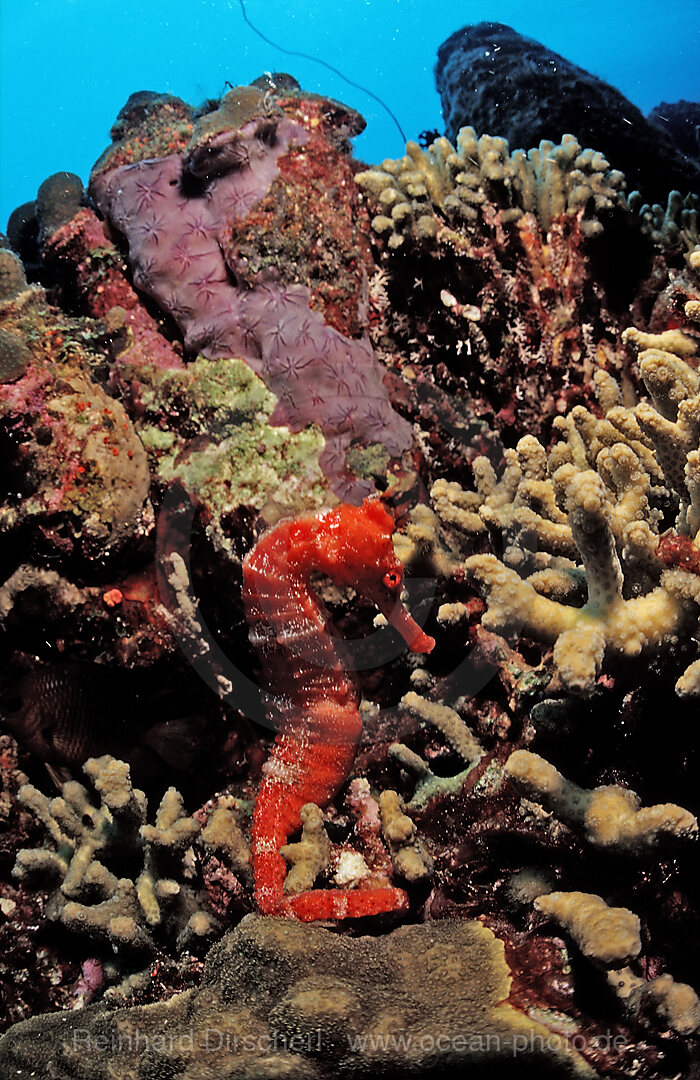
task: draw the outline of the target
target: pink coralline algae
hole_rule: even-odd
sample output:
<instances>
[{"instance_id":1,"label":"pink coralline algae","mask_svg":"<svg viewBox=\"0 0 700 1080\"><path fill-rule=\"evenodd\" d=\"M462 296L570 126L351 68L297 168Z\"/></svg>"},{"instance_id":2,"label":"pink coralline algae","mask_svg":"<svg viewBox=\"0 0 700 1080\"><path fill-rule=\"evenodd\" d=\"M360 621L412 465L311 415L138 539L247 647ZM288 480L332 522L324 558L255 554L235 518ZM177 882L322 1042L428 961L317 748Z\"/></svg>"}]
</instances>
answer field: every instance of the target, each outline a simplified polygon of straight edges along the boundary
<instances>
[{"instance_id":1,"label":"pink coralline algae","mask_svg":"<svg viewBox=\"0 0 700 1080\"><path fill-rule=\"evenodd\" d=\"M280 160L291 154L303 154L312 137L302 124L305 119L313 132L320 119L291 106L296 118L287 117L279 106L269 107L263 94L250 87L231 91L217 112L203 116L183 152L113 166L108 153L93 173L90 192L103 215L127 238L134 283L173 317L183 335L185 350L213 359L234 356L244 358L279 399L271 420L296 432L315 421L322 429L327 443L319 461L337 494L356 502L372 488L369 482L345 476L345 455L352 442L381 443L393 458L411 446L410 426L394 412L367 334L352 338L327 322L323 314L312 307L313 299L309 285L293 279L288 267L264 266L251 276L247 260L235 243L237 230L280 177ZM297 187L298 169L291 187Z\"/></svg>"}]
</instances>

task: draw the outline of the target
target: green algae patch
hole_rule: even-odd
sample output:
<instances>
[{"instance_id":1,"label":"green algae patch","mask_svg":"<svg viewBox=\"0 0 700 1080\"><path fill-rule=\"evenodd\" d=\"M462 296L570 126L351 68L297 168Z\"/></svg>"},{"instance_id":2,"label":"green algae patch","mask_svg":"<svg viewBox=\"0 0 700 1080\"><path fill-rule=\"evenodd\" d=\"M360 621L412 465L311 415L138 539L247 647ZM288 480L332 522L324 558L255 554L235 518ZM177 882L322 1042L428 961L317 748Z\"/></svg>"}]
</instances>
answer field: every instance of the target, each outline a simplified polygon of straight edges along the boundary
<instances>
[{"instance_id":1,"label":"green algae patch","mask_svg":"<svg viewBox=\"0 0 700 1080\"><path fill-rule=\"evenodd\" d=\"M206 510L209 534L218 546L227 546L221 519L243 505L259 511L271 522L282 516L317 509L332 499L318 459L324 447L323 433L313 424L296 433L269 422L277 400L243 359L232 358L211 360L201 357L182 369L138 368L139 396L146 413L137 429L148 452L154 477L166 483L179 482Z\"/></svg>"}]
</instances>

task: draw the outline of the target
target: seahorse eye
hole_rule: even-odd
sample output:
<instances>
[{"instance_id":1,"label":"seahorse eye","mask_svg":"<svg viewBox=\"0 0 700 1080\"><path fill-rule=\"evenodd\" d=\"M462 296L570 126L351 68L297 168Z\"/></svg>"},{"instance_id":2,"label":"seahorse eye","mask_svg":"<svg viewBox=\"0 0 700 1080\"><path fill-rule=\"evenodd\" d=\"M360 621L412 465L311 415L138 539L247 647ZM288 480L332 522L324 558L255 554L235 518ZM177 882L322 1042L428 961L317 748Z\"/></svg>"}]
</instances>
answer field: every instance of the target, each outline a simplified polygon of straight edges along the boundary
<instances>
[{"instance_id":1,"label":"seahorse eye","mask_svg":"<svg viewBox=\"0 0 700 1080\"><path fill-rule=\"evenodd\" d=\"M384 574L383 581L384 585L389 589L394 590L401 584L401 575L396 571L389 571Z\"/></svg>"}]
</instances>

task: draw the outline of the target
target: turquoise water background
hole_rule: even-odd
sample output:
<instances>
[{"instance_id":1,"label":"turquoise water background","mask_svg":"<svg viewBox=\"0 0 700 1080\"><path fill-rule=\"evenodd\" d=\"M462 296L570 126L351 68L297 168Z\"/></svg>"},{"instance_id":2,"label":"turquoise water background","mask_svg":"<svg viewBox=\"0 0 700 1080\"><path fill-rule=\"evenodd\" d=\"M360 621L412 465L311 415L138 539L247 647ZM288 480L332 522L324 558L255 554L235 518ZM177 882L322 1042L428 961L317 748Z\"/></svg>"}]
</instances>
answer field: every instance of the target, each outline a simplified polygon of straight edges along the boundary
<instances>
[{"instance_id":1,"label":"turquoise water background","mask_svg":"<svg viewBox=\"0 0 700 1080\"><path fill-rule=\"evenodd\" d=\"M290 71L306 89L330 95L355 107L367 118L367 131L355 141L355 155L371 163L404 152L400 134L390 116L373 100L320 65L288 56L265 43L245 24L238 0L0 0L0 229L14 207L33 198L41 181L56 170L76 171L86 183L91 165L109 141L109 128L130 93L143 89L173 93L193 104L222 94L229 83L247 83L265 71ZM640 0L554 0L457 3L453 0L267 0L246 0L247 17L267 36L287 48L319 56L384 99L410 139L425 129L442 129L440 104L432 79L437 46L460 26L485 20L507 23L616 86L644 112L662 100L700 100L700 3L696 0Z\"/></svg>"}]
</instances>

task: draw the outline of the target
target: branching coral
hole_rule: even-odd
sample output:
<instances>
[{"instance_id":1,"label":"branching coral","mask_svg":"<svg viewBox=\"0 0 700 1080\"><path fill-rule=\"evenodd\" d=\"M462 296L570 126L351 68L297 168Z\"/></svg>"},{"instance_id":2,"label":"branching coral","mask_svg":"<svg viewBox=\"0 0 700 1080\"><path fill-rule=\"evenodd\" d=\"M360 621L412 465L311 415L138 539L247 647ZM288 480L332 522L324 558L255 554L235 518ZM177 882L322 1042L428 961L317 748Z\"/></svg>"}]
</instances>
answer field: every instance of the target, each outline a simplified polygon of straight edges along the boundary
<instances>
[{"instance_id":1,"label":"branching coral","mask_svg":"<svg viewBox=\"0 0 700 1080\"><path fill-rule=\"evenodd\" d=\"M656 646L673 638L688 617L683 603L659 585L643 596L624 599L622 592L623 578L610 520L613 511L602 478L590 469L578 473L573 466L562 465L554 476L555 489L566 510L571 533L581 558L588 588L588 599L583 608L576 608L539 594L535 586L522 579L493 556L471 556L464 566L475 582L488 594L489 610L483 625L499 632L516 630L555 643L554 657L563 685L582 693L591 689L600 670L606 649L628 656L638 655L644 648Z\"/></svg>"},{"instance_id":2,"label":"branching coral","mask_svg":"<svg viewBox=\"0 0 700 1080\"><path fill-rule=\"evenodd\" d=\"M435 484L432 503L440 519L475 539L485 526L499 539L504 556L471 555L464 564L469 576L489 598L483 626L499 632L522 633L554 644L554 659L564 687L589 694L600 672L606 652L629 657L673 643L692 621L692 604L699 595L693 575L682 569L666 570L657 552L659 529L675 500L678 532L695 536L700 525L700 486L697 480L700 440L698 377L689 359L697 352L695 339L674 329L657 336L629 330L625 340L640 349L639 368L651 399L631 408L622 405L620 389L603 369L597 373L595 382L604 418L579 405L554 424L562 440L548 453L531 437L522 438L515 451L506 451L506 468L499 481L485 458L474 461L478 492L465 494L457 485ZM581 573L585 576L587 599L582 607L574 606ZM679 683L678 692L690 693L694 680L691 674Z\"/></svg>"},{"instance_id":3,"label":"branching coral","mask_svg":"<svg viewBox=\"0 0 700 1080\"><path fill-rule=\"evenodd\" d=\"M628 201L631 209L638 213L644 228L657 246L666 251L680 251L686 254L700 243L700 230L698 224L698 210L700 206L700 196L690 193L684 197L679 191L674 190L669 193L666 205L644 203L639 192L631 192Z\"/></svg>"},{"instance_id":4,"label":"branching coral","mask_svg":"<svg viewBox=\"0 0 700 1080\"><path fill-rule=\"evenodd\" d=\"M677 982L670 974L664 974L648 981L635 974L630 967L608 971L608 982L625 1007L625 1011L636 1018L643 1018L643 1011L648 1005L652 1007L663 1026L685 1036L693 1034L700 1030L700 999L695 991L689 984Z\"/></svg>"},{"instance_id":5,"label":"branching coral","mask_svg":"<svg viewBox=\"0 0 700 1080\"><path fill-rule=\"evenodd\" d=\"M131 786L128 765L109 756L87 760L84 769L100 798L100 806L94 806L89 790L75 780L64 783L61 796L49 799L31 784L21 787L18 798L42 822L51 845L38 850L22 850L18 853L14 873L21 880L39 875L45 880L60 880L48 910L49 917L100 941L109 943L116 951L151 950L155 944L154 933L162 927L186 940L194 934L207 937L215 927L215 919L205 911L201 911L192 889L168 875L170 870L180 868L183 853L194 843L200 831L200 823L184 815L181 795L172 787L164 794L153 826L146 823L147 804L144 794ZM117 877L104 861L127 856L138 866L132 877Z\"/></svg>"},{"instance_id":6,"label":"branching coral","mask_svg":"<svg viewBox=\"0 0 700 1080\"><path fill-rule=\"evenodd\" d=\"M690 813L674 803L641 808L641 801L635 793L617 785L608 785L589 790L567 780L548 762L538 755L525 750L512 752L505 765L505 774L522 794L540 803L571 827L582 830L590 843L600 848L639 853L651 850L665 837L697 838L698 820Z\"/></svg>"},{"instance_id":7,"label":"branching coral","mask_svg":"<svg viewBox=\"0 0 700 1080\"><path fill-rule=\"evenodd\" d=\"M442 364L459 379L454 388L468 395L470 410L500 431L549 437L552 419L577 402L590 403L592 371L603 356L615 372L626 375L626 358L618 345L621 328L620 298L632 294L629 265L618 273L612 255L618 226L636 233L640 244L649 246L621 196L623 178L603 158L566 135L559 147L544 141L538 149L510 154L505 140L461 130L456 148L442 137L425 150L410 142L405 157L357 175L369 203L384 277L383 293L391 298L392 314L377 325L375 339L379 353L391 357L398 347L430 382L435 364ZM605 251L611 271L608 281L593 269ZM373 300L382 308L381 289Z\"/></svg>"},{"instance_id":8,"label":"branching coral","mask_svg":"<svg viewBox=\"0 0 700 1080\"><path fill-rule=\"evenodd\" d=\"M407 806L412 809L422 809L435 795L455 793L461 789L466 778L484 755L484 751L463 719L450 707L432 702L413 691L403 697L401 704L418 718L440 731L452 748L466 764L466 768L451 776L436 776L422 758L403 743L395 743L390 746L389 752L416 781L415 791Z\"/></svg>"},{"instance_id":9,"label":"branching coral","mask_svg":"<svg viewBox=\"0 0 700 1080\"><path fill-rule=\"evenodd\" d=\"M302 833L299 841L286 844L280 848L280 853L291 865L284 882L284 891L288 896L311 889L320 873L327 867L330 853L330 843L324 826L322 812L318 806L309 802L301 808L300 814Z\"/></svg>"},{"instance_id":10,"label":"branching coral","mask_svg":"<svg viewBox=\"0 0 700 1080\"><path fill-rule=\"evenodd\" d=\"M641 951L640 920L634 913L625 908L610 907L599 895L578 892L553 892L536 898L535 909L553 918L569 932L581 950L585 955L606 965L624 962L637 956Z\"/></svg>"},{"instance_id":11,"label":"branching coral","mask_svg":"<svg viewBox=\"0 0 700 1080\"><path fill-rule=\"evenodd\" d=\"M493 214L493 206L507 210L502 222L517 220L524 213L533 213L545 234L560 214L576 215L583 210L582 230L588 237L603 231L597 214L619 204L624 178L621 172L611 170L603 155L582 148L573 135L564 135L560 146L543 140L537 150L509 152L507 140L486 135L477 138L474 128L461 128L455 148L446 137L438 138L425 152L414 142L408 142L404 158L384 161L380 167L357 174L356 180L372 197L380 211L371 222L377 234L389 234L389 247L402 247L409 235L414 242L448 238L450 225L457 225L461 234L453 238L454 244L466 243L461 230L470 223ZM440 222L446 217L449 226Z\"/></svg>"},{"instance_id":12,"label":"branching coral","mask_svg":"<svg viewBox=\"0 0 700 1080\"><path fill-rule=\"evenodd\" d=\"M429 877L433 868L432 860L418 836L415 824L404 812L405 807L395 791L386 790L380 794L379 805L383 834L389 846L393 866L396 872L409 882L415 882Z\"/></svg>"}]
</instances>

